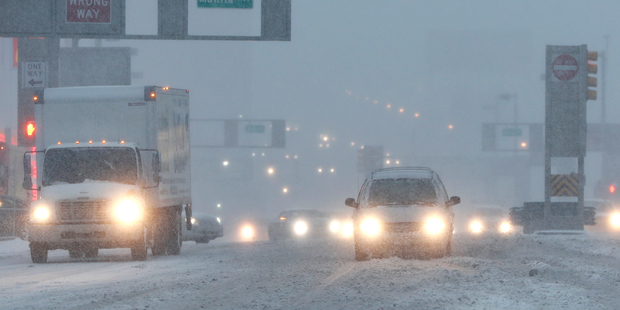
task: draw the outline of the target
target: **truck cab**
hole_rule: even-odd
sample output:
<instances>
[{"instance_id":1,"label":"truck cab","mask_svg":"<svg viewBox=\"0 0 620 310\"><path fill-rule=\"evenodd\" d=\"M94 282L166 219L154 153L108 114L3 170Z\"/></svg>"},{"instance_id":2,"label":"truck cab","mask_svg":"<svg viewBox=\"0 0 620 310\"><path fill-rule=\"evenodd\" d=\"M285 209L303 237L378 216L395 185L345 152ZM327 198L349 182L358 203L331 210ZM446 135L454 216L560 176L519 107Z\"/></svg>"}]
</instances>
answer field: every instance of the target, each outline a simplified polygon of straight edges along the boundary
<instances>
[{"instance_id":1,"label":"truck cab","mask_svg":"<svg viewBox=\"0 0 620 310\"><path fill-rule=\"evenodd\" d=\"M38 127L35 151L27 152L24 157L24 188L36 192L37 199L30 206L29 238L32 260L36 263L46 263L48 250L65 249L71 258L96 257L100 248L130 248L132 260L145 260L149 247L154 255L179 255L182 243L182 210L191 218L189 151L188 100L187 91L164 87L111 86L107 87L78 87L46 89L44 94L35 101L35 121ZM191 222L186 219L186 226L191 230Z\"/></svg>"}]
</instances>

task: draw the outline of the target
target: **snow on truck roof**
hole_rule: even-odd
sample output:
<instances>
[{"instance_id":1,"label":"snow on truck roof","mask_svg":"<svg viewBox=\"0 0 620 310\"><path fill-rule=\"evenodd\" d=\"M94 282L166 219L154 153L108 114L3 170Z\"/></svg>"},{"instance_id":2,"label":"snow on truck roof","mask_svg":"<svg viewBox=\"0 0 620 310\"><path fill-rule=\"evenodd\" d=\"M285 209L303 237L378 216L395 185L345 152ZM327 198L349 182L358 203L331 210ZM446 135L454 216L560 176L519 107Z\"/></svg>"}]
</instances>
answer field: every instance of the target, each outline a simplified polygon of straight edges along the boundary
<instances>
[{"instance_id":1,"label":"snow on truck roof","mask_svg":"<svg viewBox=\"0 0 620 310\"><path fill-rule=\"evenodd\" d=\"M145 88L152 88L153 90L168 91L175 93L178 92L188 92L185 90L175 89L166 87L146 86L87 86L83 87L46 88L44 92L44 103L59 103L57 102L67 103L67 101L100 101L103 97L107 100L144 101L145 95Z\"/></svg>"},{"instance_id":2,"label":"snow on truck roof","mask_svg":"<svg viewBox=\"0 0 620 310\"><path fill-rule=\"evenodd\" d=\"M372 173L371 178L375 180L378 179L386 179L403 178L426 179L434 179L435 173L432 169L424 167L399 167L397 168L388 168L377 170Z\"/></svg>"}]
</instances>

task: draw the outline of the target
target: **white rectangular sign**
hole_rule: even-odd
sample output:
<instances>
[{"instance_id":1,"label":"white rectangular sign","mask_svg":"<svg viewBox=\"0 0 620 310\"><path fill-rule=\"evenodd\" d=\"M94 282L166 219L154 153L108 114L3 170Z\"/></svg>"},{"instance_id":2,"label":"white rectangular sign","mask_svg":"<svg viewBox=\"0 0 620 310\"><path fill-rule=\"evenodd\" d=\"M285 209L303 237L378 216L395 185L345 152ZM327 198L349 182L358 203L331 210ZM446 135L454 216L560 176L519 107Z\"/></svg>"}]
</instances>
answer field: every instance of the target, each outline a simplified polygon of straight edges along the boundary
<instances>
[{"instance_id":1,"label":"white rectangular sign","mask_svg":"<svg viewBox=\"0 0 620 310\"><path fill-rule=\"evenodd\" d=\"M42 88L47 87L47 62L22 62L22 88Z\"/></svg>"}]
</instances>

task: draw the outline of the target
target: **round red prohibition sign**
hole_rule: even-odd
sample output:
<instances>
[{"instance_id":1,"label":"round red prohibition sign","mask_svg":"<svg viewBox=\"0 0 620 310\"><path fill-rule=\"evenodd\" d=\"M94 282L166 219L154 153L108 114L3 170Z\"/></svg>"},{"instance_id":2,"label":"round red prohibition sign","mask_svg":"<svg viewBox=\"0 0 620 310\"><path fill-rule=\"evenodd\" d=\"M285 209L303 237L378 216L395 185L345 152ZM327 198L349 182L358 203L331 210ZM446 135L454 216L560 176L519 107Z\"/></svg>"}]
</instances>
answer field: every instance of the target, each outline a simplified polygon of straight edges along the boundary
<instances>
[{"instance_id":1,"label":"round red prohibition sign","mask_svg":"<svg viewBox=\"0 0 620 310\"><path fill-rule=\"evenodd\" d=\"M564 54L559 56L553 61L552 68L553 73L558 80L565 81L569 81L573 79L577 75L578 69L578 65L577 61L573 56Z\"/></svg>"}]
</instances>

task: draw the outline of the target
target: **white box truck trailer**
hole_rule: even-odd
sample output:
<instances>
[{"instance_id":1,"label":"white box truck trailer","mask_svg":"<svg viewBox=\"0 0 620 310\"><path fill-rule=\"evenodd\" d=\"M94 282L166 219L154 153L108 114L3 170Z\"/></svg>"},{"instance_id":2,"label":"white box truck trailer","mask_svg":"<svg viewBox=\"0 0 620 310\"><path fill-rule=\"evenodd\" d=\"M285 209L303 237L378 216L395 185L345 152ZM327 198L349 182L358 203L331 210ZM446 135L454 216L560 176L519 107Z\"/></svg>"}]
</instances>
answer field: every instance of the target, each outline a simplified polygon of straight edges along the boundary
<instances>
[{"instance_id":1,"label":"white box truck trailer","mask_svg":"<svg viewBox=\"0 0 620 310\"><path fill-rule=\"evenodd\" d=\"M99 86L92 87L48 88L35 99L36 151L24 155L24 188L37 190L38 200L32 202L29 226L29 238L32 261L36 263L46 263L48 250L67 249L72 258L97 256L99 248L131 248L132 260L146 260L148 247L154 255L179 255L182 244L181 234L183 221L191 230L191 195L189 121L189 91L156 86ZM181 219L183 208L188 218Z\"/></svg>"}]
</instances>

